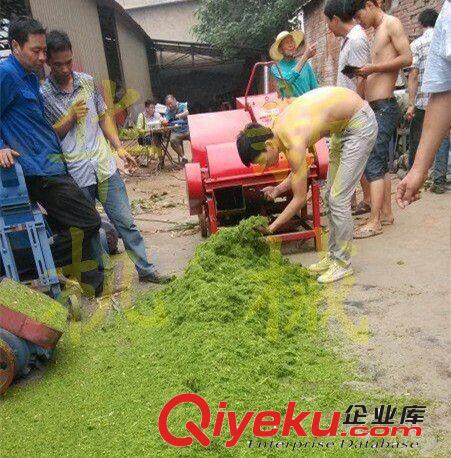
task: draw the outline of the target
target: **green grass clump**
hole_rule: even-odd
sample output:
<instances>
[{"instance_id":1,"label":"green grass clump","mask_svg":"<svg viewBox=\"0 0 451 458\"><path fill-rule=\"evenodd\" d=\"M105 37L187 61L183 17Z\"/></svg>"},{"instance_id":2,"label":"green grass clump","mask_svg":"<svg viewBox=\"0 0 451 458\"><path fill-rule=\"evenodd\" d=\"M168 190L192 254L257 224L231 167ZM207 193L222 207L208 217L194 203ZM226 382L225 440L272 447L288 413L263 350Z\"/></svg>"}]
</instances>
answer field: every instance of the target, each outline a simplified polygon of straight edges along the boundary
<instances>
[{"instance_id":1,"label":"green grass clump","mask_svg":"<svg viewBox=\"0 0 451 458\"><path fill-rule=\"evenodd\" d=\"M67 309L58 302L46 295L14 281L9 279L4 279L0 284L0 304L9 309L23 314L38 322L58 331L63 332L66 326L67 318Z\"/></svg>"},{"instance_id":2,"label":"green grass clump","mask_svg":"<svg viewBox=\"0 0 451 458\"><path fill-rule=\"evenodd\" d=\"M360 393L344 386L344 382L357 379L354 364L349 360L341 360L332 349L326 330L320 326L321 315L318 311L319 289L302 267L292 265L283 259L277 246L268 246L252 228L264 221L253 217L236 228L223 229L198 248L184 275L159 292L144 294L131 309L112 316L100 326L81 329L75 324L64 336L58 348L56 362L41 381L10 389L0 406L0 432L2 453L7 456L19 453L24 456L169 456L210 454L214 456L251 455L264 456L275 452L248 449L245 441L252 439L252 431L247 431L234 450L225 450L224 443L228 438L214 439L211 448L204 450L199 444L184 450L170 448L159 436L157 422L161 408L172 396L186 392L195 392L207 399L214 413L220 401L227 401L229 410L237 411L239 419L246 410L285 410L289 401L298 401L299 410L344 411L351 404L364 403L370 406L385 400L373 393ZM173 411L170 430L182 432L189 413L199 418L199 411L188 407ZM336 448L333 456L351 456L354 452ZM307 456L318 456L316 450L308 449Z\"/></svg>"}]
</instances>

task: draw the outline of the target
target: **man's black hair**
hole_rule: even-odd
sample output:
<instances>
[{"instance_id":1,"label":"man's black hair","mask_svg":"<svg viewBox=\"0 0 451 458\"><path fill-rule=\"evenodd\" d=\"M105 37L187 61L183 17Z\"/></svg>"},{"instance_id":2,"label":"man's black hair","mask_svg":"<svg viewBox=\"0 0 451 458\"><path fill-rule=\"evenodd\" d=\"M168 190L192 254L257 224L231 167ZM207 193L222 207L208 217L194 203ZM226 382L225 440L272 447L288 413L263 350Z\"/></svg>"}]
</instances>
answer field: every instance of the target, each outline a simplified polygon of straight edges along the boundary
<instances>
[{"instance_id":1,"label":"man's black hair","mask_svg":"<svg viewBox=\"0 0 451 458\"><path fill-rule=\"evenodd\" d=\"M53 30L47 35L47 53L48 57L51 57L52 53L64 51L72 51L72 45L70 40L68 36L65 32Z\"/></svg>"},{"instance_id":2,"label":"man's black hair","mask_svg":"<svg viewBox=\"0 0 451 458\"><path fill-rule=\"evenodd\" d=\"M424 27L429 27L433 28L434 27L438 17L438 14L436 10L432 8L428 8L424 10L419 14L418 19L419 23Z\"/></svg>"},{"instance_id":3,"label":"man's black hair","mask_svg":"<svg viewBox=\"0 0 451 458\"><path fill-rule=\"evenodd\" d=\"M9 27L8 38L9 46L12 47L12 41L14 40L22 47L28 40L30 35L46 35L46 30L41 23L27 16L19 16L10 23Z\"/></svg>"},{"instance_id":4,"label":"man's black hair","mask_svg":"<svg viewBox=\"0 0 451 458\"><path fill-rule=\"evenodd\" d=\"M381 7L381 5L378 0L350 0L350 1L352 5L351 11L352 9L354 16L356 12L365 8L367 2L371 2L372 3L376 6Z\"/></svg>"},{"instance_id":5,"label":"man's black hair","mask_svg":"<svg viewBox=\"0 0 451 458\"><path fill-rule=\"evenodd\" d=\"M351 22L354 16L354 0L327 0L324 9L324 13L331 21L334 16L338 17L341 21L346 22Z\"/></svg>"},{"instance_id":6,"label":"man's black hair","mask_svg":"<svg viewBox=\"0 0 451 458\"><path fill-rule=\"evenodd\" d=\"M274 135L270 128L265 127L258 123L249 123L245 128L237 137L237 147L239 154L241 160L246 167L249 167L260 154L265 151L265 142L269 139L273 138Z\"/></svg>"},{"instance_id":7,"label":"man's black hair","mask_svg":"<svg viewBox=\"0 0 451 458\"><path fill-rule=\"evenodd\" d=\"M150 98L146 100L144 104L146 106L144 107L149 107L151 105L156 105L156 103L155 99L151 98Z\"/></svg>"}]
</instances>

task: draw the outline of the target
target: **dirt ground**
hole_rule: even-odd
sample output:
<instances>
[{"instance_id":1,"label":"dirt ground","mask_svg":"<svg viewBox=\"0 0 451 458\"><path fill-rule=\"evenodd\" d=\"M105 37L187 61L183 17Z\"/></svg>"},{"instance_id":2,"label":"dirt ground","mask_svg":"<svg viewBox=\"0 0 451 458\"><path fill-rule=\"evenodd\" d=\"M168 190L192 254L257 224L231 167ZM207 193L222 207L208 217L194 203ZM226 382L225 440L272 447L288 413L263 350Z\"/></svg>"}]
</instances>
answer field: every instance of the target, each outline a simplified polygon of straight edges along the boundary
<instances>
[{"instance_id":1,"label":"dirt ground","mask_svg":"<svg viewBox=\"0 0 451 458\"><path fill-rule=\"evenodd\" d=\"M443 444L449 415L450 369L449 363L450 345L450 322L449 318L450 292L450 192L444 195L436 195L426 192L420 202L403 211L394 205L395 225L385 228L383 235L365 240L357 240L354 264L356 275L348 286L336 285L329 290L333 298L342 297L339 303L331 301L330 308L338 307L332 315L339 318L335 320L359 358L362 372L372 380L366 384L369 389L378 388L397 395L406 395L431 402L424 425L431 438L423 451L435 454L435 440ZM197 245L202 239L196 225L197 217L189 217L183 171L177 170L154 173L142 167L137 175L126 179L127 188L136 214L136 221L145 236L149 257L163 273L181 274L192 256ZM298 250L291 248L287 250L290 261L307 265L317 258L313 242L309 241ZM152 287L140 284L136 290L142 291ZM394 180L393 189L398 181Z\"/></svg>"}]
</instances>

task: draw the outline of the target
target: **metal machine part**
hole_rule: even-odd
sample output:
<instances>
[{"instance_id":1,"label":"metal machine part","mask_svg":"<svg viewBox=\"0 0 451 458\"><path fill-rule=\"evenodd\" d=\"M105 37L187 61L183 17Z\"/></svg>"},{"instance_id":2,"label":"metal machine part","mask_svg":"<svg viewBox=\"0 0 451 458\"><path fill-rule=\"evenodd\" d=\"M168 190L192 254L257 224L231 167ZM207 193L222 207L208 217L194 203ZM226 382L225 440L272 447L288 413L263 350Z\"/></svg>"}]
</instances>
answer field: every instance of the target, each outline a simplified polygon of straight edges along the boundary
<instances>
[{"instance_id":1,"label":"metal machine part","mask_svg":"<svg viewBox=\"0 0 451 458\"><path fill-rule=\"evenodd\" d=\"M238 223L239 219L255 214L261 214L272 218L283 210L291 198L289 193L274 202L265 201L262 190L268 186L275 186L288 176L291 170L286 158L282 154L277 166L265 169L258 166L245 167L239 157L236 145L236 136L249 122L257 122L268 127L280 112L286 102L282 102L275 93L248 95L258 66L267 69L273 62L255 64L245 95L236 100L237 110L188 116L192 142L193 162L185 166L189 210L191 215L198 215L202 236L217 232L219 226ZM288 226L289 230L273 236L281 241L289 241L314 238L317 250L321 249L322 231L320 221L320 181L326 178L327 174L329 155L328 147L325 140L321 140L310 151L308 185L311 192L310 218L306 207Z\"/></svg>"},{"instance_id":2,"label":"metal machine part","mask_svg":"<svg viewBox=\"0 0 451 458\"><path fill-rule=\"evenodd\" d=\"M15 281L29 285L56 299L61 299L61 291L50 247L49 236L44 218L38 207L30 202L24 176L21 166L17 162L10 169L0 168L0 279L3 275ZM0 393L4 393L14 378L27 375L31 368L39 365L50 358L53 350L59 340L61 333L33 320L27 316L4 307L0 299Z\"/></svg>"},{"instance_id":3,"label":"metal machine part","mask_svg":"<svg viewBox=\"0 0 451 458\"><path fill-rule=\"evenodd\" d=\"M40 367L46 363L51 357L52 351L41 347L35 344L21 338L1 328L0 329L0 394L4 394L14 379L28 375L32 368Z\"/></svg>"}]
</instances>

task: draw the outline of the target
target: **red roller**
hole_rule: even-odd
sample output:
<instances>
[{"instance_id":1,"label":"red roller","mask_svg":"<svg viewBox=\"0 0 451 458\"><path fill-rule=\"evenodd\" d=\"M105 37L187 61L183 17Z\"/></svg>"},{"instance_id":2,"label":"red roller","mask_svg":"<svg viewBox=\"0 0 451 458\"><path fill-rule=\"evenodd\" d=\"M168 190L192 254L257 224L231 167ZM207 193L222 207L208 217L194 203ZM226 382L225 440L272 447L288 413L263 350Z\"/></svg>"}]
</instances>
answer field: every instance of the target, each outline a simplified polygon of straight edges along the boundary
<instances>
[{"instance_id":1,"label":"red roller","mask_svg":"<svg viewBox=\"0 0 451 458\"><path fill-rule=\"evenodd\" d=\"M205 198L203 185L202 178L201 168L199 163L190 163L185 165L185 171L187 191L190 213L192 215L199 215L202 211L202 204Z\"/></svg>"},{"instance_id":2,"label":"red roller","mask_svg":"<svg viewBox=\"0 0 451 458\"><path fill-rule=\"evenodd\" d=\"M206 146L210 145L236 141L237 134L252 120L249 113L242 109L238 110L224 111L219 112L190 115L188 119L191 141L191 146L193 162L198 162L203 167L207 167L206 156Z\"/></svg>"}]
</instances>

